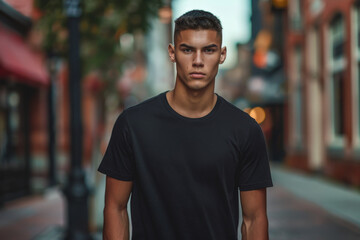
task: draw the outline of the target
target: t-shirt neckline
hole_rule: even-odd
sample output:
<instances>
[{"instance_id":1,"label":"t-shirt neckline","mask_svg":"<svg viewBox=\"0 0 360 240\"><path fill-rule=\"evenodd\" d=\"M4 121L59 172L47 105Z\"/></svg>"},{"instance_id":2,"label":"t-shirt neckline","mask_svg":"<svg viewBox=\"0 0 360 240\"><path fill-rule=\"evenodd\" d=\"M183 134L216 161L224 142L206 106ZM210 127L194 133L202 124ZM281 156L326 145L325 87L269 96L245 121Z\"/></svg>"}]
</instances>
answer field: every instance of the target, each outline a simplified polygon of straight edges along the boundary
<instances>
[{"instance_id":1,"label":"t-shirt neckline","mask_svg":"<svg viewBox=\"0 0 360 240\"><path fill-rule=\"evenodd\" d=\"M217 99L215 105L211 111L206 115L202 117L198 118L192 118L184 116L175 111L170 105L166 97L166 93L169 91L164 91L160 96L161 99L164 104L165 107L170 113L178 118L182 119L186 121L201 121L212 118L220 107L222 101L220 96L216 93L215 94L217 95Z\"/></svg>"}]
</instances>

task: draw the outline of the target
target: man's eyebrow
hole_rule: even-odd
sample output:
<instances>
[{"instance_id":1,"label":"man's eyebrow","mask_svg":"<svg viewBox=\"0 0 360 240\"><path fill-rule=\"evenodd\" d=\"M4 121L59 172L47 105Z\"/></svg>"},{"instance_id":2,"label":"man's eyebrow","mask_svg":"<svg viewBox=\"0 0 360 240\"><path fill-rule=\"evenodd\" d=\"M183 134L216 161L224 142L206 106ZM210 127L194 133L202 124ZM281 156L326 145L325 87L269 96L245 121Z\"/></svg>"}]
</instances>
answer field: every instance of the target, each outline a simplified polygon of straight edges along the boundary
<instances>
[{"instance_id":1,"label":"man's eyebrow","mask_svg":"<svg viewBox=\"0 0 360 240\"><path fill-rule=\"evenodd\" d=\"M191 46L183 43L178 46L180 47L191 48L195 48Z\"/></svg>"},{"instance_id":2,"label":"man's eyebrow","mask_svg":"<svg viewBox=\"0 0 360 240\"><path fill-rule=\"evenodd\" d=\"M184 43L183 43L178 46L180 47L191 48L195 48L195 47L188 45ZM212 47L218 48L218 45L214 44L209 44L211 45L208 45L202 48L214 48Z\"/></svg>"},{"instance_id":3,"label":"man's eyebrow","mask_svg":"<svg viewBox=\"0 0 360 240\"><path fill-rule=\"evenodd\" d=\"M210 45L203 47L206 48L214 48L212 47L218 48L218 45L214 44L210 44Z\"/></svg>"}]
</instances>

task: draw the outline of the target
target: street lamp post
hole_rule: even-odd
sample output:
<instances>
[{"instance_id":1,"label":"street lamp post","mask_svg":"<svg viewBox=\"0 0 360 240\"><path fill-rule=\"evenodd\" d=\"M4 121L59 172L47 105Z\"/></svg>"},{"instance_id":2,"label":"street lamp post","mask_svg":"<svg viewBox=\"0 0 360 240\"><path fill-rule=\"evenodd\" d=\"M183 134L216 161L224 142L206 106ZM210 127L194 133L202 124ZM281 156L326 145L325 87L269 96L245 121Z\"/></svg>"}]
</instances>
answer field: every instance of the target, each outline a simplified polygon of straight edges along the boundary
<instances>
[{"instance_id":1,"label":"street lamp post","mask_svg":"<svg viewBox=\"0 0 360 240\"><path fill-rule=\"evenodd\" d=\"M54 99L55 91L55 78L57 71L56 66L58 62L58 58L54 52L49 52L48 55L49 60L50 80L50 84L48 94L48 147L49 165L48 167L49 171L49 175L48 179L49 183L48 185L51 187L55 186L57 182L56 177L56 157L55 159L56 151L56 137L55 118L56 120L55 113Z\"/></svg>"},{"instance_id":2,"label":"street lamp post","mask_svg":"<svg viewBox=\"0 0 360 240\"><path fill-rule=\"evenodd\" d=\"M80 14L81 16L80 0L64 0L65 11L68 18L69 40L69 79L71 135L70 143L71 149L71 166L64 192L67 199L67 226L65 238L67 240L86 240L91 239L89 232L88 217L88 203L89 189L86 184L85 179L85 174L82 168L82 138L81 109L81 87L80 83L81 75L81 71L79 51L79 41L80 37L79 28Z\"/></svg>"}]
</instances>

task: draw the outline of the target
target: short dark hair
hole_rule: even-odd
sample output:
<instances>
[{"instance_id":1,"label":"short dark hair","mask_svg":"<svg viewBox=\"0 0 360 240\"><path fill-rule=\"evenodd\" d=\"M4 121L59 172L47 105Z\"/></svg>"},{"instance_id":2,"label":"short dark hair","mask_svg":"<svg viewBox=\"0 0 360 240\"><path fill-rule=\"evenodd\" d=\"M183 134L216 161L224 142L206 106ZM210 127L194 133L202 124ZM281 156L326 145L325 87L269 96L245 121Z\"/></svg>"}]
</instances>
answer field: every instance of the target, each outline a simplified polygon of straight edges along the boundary
<instances>
[{"instance_id":1,"label":"short dark hair","mask_svg":"<svg viewBox=\"0 0 360 240\"><path fill-rule=\"evenodd\" d=\"M175 20L174 40L174 42L176 37L180 32L180 31L192 29L190 30L215 30L222 38L222 26L220 20L215 16L211 13L203 10L192 10L187 12Z\"/></svg>"}]
</instances>

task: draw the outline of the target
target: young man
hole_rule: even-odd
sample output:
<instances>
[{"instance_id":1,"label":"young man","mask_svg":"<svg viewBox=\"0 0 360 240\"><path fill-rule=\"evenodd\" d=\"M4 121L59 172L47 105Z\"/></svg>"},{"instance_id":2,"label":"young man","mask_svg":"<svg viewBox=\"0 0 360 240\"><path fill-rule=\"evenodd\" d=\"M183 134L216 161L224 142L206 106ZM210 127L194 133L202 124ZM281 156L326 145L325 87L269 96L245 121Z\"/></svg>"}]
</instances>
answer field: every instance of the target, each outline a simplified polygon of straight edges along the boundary
<instances>
[{"instance_id":1,"label":"young man","mask_svg":"<svg viewBox=\"0 0 360 240\"><path fill-rule=\"evenodd\" d=\"M226 48L222 46L222 29L220 21L209 12L194 10L183 15L175 21L174 45L170 44L168 50L171 61L175 63L177 72L175 86L173 90L161 94L123 112L116 121L108 148L98 170L107 175L106 184L103 237L107 240L129 239L129 224L126 206L131 192L131 211L133 239L160 240L220 240L237 239L237 233L239 212L238 199L240 188L240 193L243 221L241 226L242 238L249 240L261 240L268 239L268 223L266 211L266 188L272 186L268 160L264 139L261 129L253 119L214 93L214 86L219 64L224 63L226 56Z\"/></svg>"}]
</instances>

